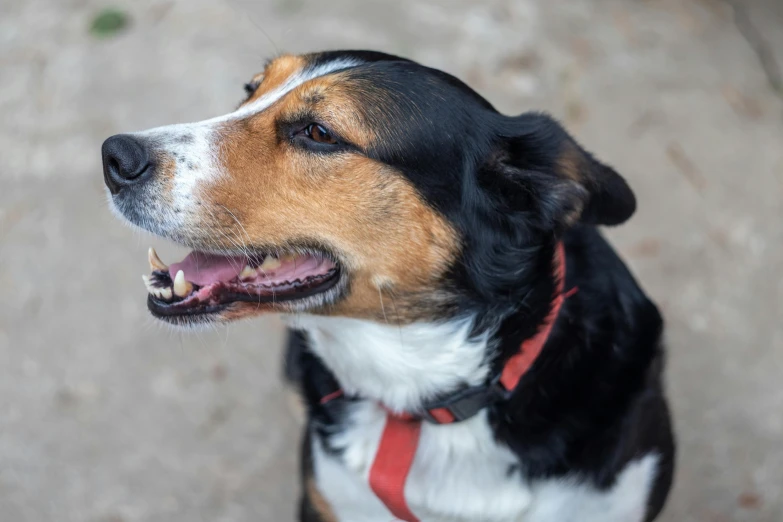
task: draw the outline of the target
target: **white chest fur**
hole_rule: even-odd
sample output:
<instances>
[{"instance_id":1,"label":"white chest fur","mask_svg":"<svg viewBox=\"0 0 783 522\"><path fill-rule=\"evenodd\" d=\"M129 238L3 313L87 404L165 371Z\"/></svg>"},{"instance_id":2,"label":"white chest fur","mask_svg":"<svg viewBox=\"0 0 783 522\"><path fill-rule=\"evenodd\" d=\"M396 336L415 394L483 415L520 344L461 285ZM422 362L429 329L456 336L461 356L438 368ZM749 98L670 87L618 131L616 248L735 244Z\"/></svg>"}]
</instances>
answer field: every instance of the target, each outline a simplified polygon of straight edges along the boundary
<instances>
[{"instance_id":1,"label":"white chest fur","mask_svg":"<svg viewBox=\"0 0 783 522\"><path fill-rule=\"evenodd\" d=\"M629 464L619 476L615 486L607 491L600 491L576 477L527 482L516 473L509 473L510 466L519 462L509 450L495 442L485 416L481 414L461 424L437 426L424 423L417 453L406 483L405 496L411 511L423 522L641 522L654 473L657 457L651 454ZM314 470L317 486L341 522L392 522L394 518L368 486L368 477L385 422L385 411L370 402L356 404L348 428L331 441L344 450L339 458L325 453L316 440L313 449Z\"/></svg>"},{"instance_id":2,"label":"white chest fur","mask_svg":"<svg viewBox=\"0 0 783 522\"><path fill-rule=\"evenodd\" d=\"M372 399L356 403L342 432L329 442L343 451L338 457L324 452L317 440L312 447L316 485L341 522L391 522L395 519L368 486L368 477L385 424L386 412L377 402L397 411L412 411L437 392L450 389L459 383L478 384L487 377L486 342L468 340L469 325L409 325L401 328L350 319L318 318L303 316L291 322L309 331L314 351L321 357L347 392ZM529 482L510 470L513 465L523 465L508 448L496 442L483 412L466 422L450 425L423 424L418 449L405 486L405 497L412 512L423 522L641 522L657 463L657 456L651 454L629 464L620 474L613 488L601 492L577 476Z\"/></svg>"},{"instance_id":3,"label":"white chest fur","mask_svg":"<svg viewBox=\"0 0 783 522\"><path fill-rule=\"evenodd\" d=\"M416 323L400 327L356 319L323 317L303 315L286 317L293 326L307 330L311 341L311 349L322 359L346 392L380 402L390 409L398 412L418 410L424 401L463 385L478 385L486 380L488 373L486 338L469 339L471 321L438 324Z\"/></svg>"}]
</instances>

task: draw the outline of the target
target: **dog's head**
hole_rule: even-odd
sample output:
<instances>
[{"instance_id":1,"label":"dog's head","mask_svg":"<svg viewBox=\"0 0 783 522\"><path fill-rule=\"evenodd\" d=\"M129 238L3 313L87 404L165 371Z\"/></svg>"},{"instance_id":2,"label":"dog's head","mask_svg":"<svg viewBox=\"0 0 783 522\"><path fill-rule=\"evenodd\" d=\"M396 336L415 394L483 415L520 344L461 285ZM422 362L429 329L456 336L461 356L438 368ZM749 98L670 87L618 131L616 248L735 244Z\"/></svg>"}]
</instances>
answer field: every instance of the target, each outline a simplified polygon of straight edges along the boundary
<instances>
[{"instance_id":1,"label":"dog's head","mask_svg":"<svg viewBox=\"0 0 783 522\"><path fill-rule=\"evenodd\" d=\"M633 194L620 175L585 152L552 118L534 112L515 117L502 116L483 98L452 76L405 59L374 52L343 51L275 58L246 85L247 98L234 112L199 123L173 125L109 138L103 145L104 176L113 208L130 223L195 250L185 260L167 267L152 254L148 306L155 316L180 324L236 319L269 311L338 315L401 323L445 318L470 311L470 307L512 306L522 298L528 262L575 223L618 224L629 218L636 206Z\"/></svg>"}]
</instances>

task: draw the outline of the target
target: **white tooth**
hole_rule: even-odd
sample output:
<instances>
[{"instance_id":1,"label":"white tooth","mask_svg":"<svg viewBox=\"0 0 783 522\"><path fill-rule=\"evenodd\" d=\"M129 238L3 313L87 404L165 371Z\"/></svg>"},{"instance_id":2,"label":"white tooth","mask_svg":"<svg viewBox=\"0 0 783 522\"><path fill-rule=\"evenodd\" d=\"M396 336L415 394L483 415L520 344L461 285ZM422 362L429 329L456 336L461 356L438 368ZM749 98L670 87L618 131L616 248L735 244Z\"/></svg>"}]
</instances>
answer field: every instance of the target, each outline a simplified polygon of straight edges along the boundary
<instances>
[{"instance_id":1,"label":"white tooth","mask_svg":"<svg viewBox=\"0 0 783 522\"><path fill-rule=\"evenodd\" d=\"M273 256L269 255L265 259L261 265L260 265L259 269L264 271L269 270L274 270L278 268L282 265L281 261L277 258Z\"/></svg>"},{"instance_id":2,"label":"white tooth","mask_svg":"<svg viewBox=\"0 0 783 522\"><path fill-rule=\"evenodd\" d=\"M182 270L179 270L176 275L174 281L173 289L175 294L180 297L185 297L191 292L192 288L192 284L185 280L184 273Z\"/></svg>"},{"instance_id":3,"label":"white tooth","mask_svg":"<svg viewBox=\"0 0 783 522\"><path fill-rule=\"evenodd\" d=\"M255 269L254 269L248 265L246 265L243 269L241 273L239 275L240 279L254 278L257 274Z\"/></svg>"},{"instance_id":4,"label":"white tooth","mask_svg":"<svg viewBox=\"0 0 783 522\"><path fill-rule=\"evenodd\" d=\"M168 300L172 298L172 289L167 287L168 288L161 289L160 292L160 297L164 299Z\"/></svg>"},{"instance_id":5,"label":"white tooth","mask_svg":"<svg viewBox=\"0 0 783 522\"><path fill-rule=\"evenodd\" d=\"M168 271L168 267L161 261L153 247L150 247L148 251L148 259L151 271Z\"/></svg>"},{"instance_id":6,"label":"white tooth","mask_svg":"<svg viewBox=\"0 0 783 522\"><path fill-rule=\"evenodd\" d=\"M151 294L156 297L161 297L161 289L159 288L151 288L150 291Z\"/></svg>"}]
</instances>

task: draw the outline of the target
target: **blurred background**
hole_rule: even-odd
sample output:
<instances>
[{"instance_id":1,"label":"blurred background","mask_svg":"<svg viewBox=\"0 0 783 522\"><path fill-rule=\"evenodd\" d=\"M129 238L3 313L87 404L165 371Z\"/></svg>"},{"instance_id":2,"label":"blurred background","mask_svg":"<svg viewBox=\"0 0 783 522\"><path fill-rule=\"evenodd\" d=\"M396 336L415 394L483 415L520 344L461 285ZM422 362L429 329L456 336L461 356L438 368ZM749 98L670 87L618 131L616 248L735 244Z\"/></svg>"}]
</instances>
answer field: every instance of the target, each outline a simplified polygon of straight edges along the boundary
<instances>
[{"instance_id":1,"label":"blurred background","mask_svg":"<svg viewBox=\"0 0 783 522\"><path fill-rule=\"evenodd\" d=\"M4 522L228 522L292 520L298 491L296 469L300 424L281 380L281 327L272 317L199 334L178 334L156 323L147 314L141 275L147 272L146 249L152 243L167 262L185 254L165 242L130 231L112 217L106 207L99 153L102 140L112 134L225 114L242 99L242 85L274 54L340 48L369 48L404 55L459 76L506 113L542 108L558 116L583 144L627 177L639 198L639 211L629 224L607 232L668 320L668 385L680 447L677 480L663 520L671 522L783 521L783 227L783 79L783 0L464 0L424 1L274 0L0 0L0 519Z\"/></svg>"}]
</instances>

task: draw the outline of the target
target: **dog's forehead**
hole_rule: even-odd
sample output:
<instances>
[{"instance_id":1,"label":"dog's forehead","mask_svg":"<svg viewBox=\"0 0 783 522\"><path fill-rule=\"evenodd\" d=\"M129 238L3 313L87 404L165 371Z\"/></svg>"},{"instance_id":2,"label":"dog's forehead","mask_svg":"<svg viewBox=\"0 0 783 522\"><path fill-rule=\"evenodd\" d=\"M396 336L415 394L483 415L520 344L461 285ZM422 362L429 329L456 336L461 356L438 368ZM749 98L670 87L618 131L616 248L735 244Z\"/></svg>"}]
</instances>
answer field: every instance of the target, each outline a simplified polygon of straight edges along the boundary
<instances>
[{"instance_id":1,"label":"dog's forehead","mask_svg":"<svg viewBox=\"0 0 783 522\"><path fill-rule=\"evenodd\" d=\"M246 111L262 110L298 87L312 80L328 75L337 71L354 67L360 64L358 60L345 59L339 60L337 59L322 63L315 62L309 55L284 55L269 62L261 73L255 74L250 83L256 89L243 105Z\"/></svg>"},{"instance_id":2,"label":"dog's forehead","mask_svg":"<svg viewBox=\"0 0 783 522\"><path fill-rule=\"evenodd\" d=\"M490 104L469 87L451 75L393 55L367 51L330 51L320 53L297 55L284 55L269 61L264 70L253 78L250 85L256 90L233 115L238 118L252 117L265 113L267 108L276 105L275 114L293 118L308 111L324 123L332 124L335 131L370 153L378 146L384 150L372 155L381 160L388 155L397 156L406 155L424 139L435 150L453 146L455 132L441 132L442 128L458 130L469 126L475 130L488 112L495 112ZM285 98L285 103L276 104Z\"/></svg>"},{"instance_id":3,"label":"dog's forehead","mask_svg":"<svg viewBox=\"0 0 783 522\"><path fill-rule=\"evenodd\" d=\"M342 84L351 91L351 96L358 104L367 106L382 103L388 106L406 99L440 101L444 104L450 104L467 95L468 102L472 101L491 108L487 102L471 89L456 78L439 70L426 67L408 59L389 54L371 51L334 51L297 55L283 55L268 61L264 69L251 78L250 84L255 90L244 105L253 105L263 110L269 102L280 98L303 85L311 85L313 81L328 76L339 76L326 83L333 88ZM257 104L260 99L268 103Z\"/></svg>"},{"instance_id":4,"label":"dog's forehead","mask_svg":"<svg viewBox=\"0 0 783 522\"><path fill-rule=\"evenodd\" d=\"M329 51L325 52L297 55L283 55L268 61L262 71L253 76L250 83L260 87L248 101L251 101L288 84L301 84L313 79L339 71L353 68L364 64L382 61L393 61L413 63L403 58L383 53L367 51Z\"/></svg>"},{"instance_id":5,"label":"dog's forehead","mask_svg":"<svg viewBox=\"0 0 783 522\"><path fill-rule=\"evenodd\" d=\"M251 83L256 84L260 84L264 82L271 87L278 85L294 74L300 71L307 65L307 61L300 56L290 55L283 55L267 62L262 70L252 77Z\"/></svg>"}]
</instances>

